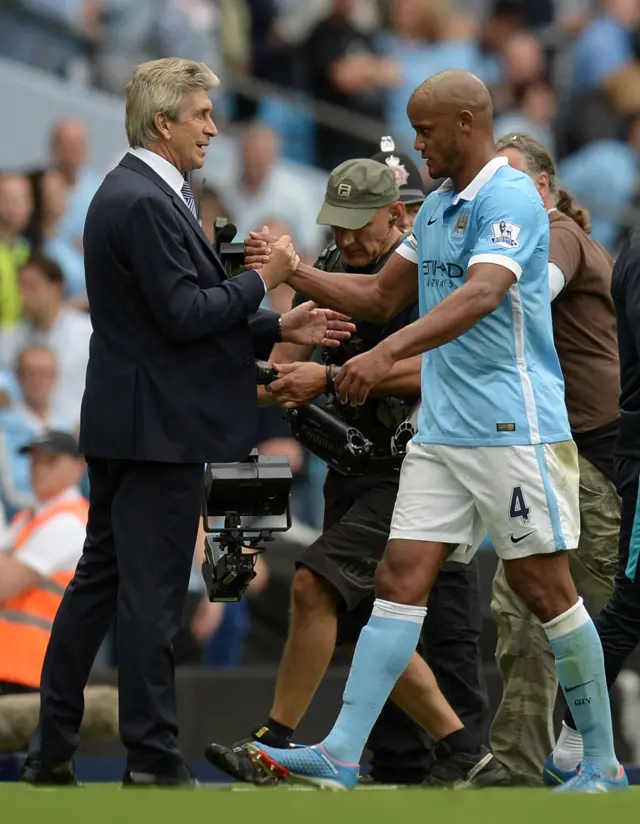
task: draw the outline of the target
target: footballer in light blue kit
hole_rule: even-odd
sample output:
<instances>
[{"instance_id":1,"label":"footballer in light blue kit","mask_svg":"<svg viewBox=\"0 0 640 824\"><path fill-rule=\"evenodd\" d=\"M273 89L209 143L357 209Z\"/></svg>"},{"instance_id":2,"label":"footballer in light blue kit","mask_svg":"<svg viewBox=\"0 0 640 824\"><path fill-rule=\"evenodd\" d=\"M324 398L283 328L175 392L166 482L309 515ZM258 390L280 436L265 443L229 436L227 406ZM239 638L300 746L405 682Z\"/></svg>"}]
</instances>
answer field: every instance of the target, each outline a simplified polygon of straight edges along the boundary
<instances>
[{"instance_id":1,"label":"footballer in light blue kit","mask_svg":"<svg viewBox=\"0 0 640 824\"><path fill-rule=\"evenodd\" d=\"M426 314L465 283L468 267L481 263L501 265L513 274L513 282L497 308L459 337L422 355L422 403L418 418L418 431L410 448L403 471L407 479L398 496L390 537L444 541L458 546L450 559L470 560L487 530L498 553L505 560L577 546L579 536L578 467L564 400L564 382L553 339L548 278L549 220L534 183L526 176L510 167L505 157L492 158L465 189L456 195L450 179L427 198L416 218L413 232L398 250L400 255L418 266L418 285L421 316Z\"/></svg>"},{"instance_id":2,"label":"footballer in light blue kit","mask_svg":"<svg viewBox=\"0 0 640 824\"><path fill-rule=\"evenodd\" d=\"M290 285L310 298L355 317L376 320L394 315L419 293L421 318L345 364L335 381L341 400L361 404L376 385L393 378L405 359L422 353L422 399L417 431L404 458L388 544L376 574L376 598L369 623L360 634L339 717L329 735L318 745L281 750L248 743L254 762L274 775L328 789L348 789L357 783L359 759L376 718L416 648L432 584L446 559L471 560L486 530L503 562L508 584L540 620L553 650L558 677L584 743L582 767L555 792L603 792L627 789L628 780L616 757L600 639L570 576L567 551L576 548L579 538L578 459L565 408L563 379L553 340L548 277L549 221L533 182L495 152L491 97L478 77L457 69L432 76L416 89L406 108L416 134L415 147L425 159L432 179L448 179L424 201L411 234L377 275L327 274L302 265L289 280ZM435 748L434 784L480 786L493 757L490 751L480 763L469 756L474 745L464 727L441 740ZM424 680L422 699L438 690ZM444 699L429 705L435 715Z\"/></svg>"}]
</instances>

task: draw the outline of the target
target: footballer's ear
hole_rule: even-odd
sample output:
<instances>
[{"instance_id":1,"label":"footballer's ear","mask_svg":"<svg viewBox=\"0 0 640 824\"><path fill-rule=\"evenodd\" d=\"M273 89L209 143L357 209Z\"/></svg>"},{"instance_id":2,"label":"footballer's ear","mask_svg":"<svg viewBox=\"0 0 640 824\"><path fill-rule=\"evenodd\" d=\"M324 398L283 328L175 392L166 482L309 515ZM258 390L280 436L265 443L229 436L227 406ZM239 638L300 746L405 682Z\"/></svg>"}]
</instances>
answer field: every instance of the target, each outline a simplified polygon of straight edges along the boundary
<instances>
[{"instance_id":1,"label":"footballer's ear","mask_svg":"<svg viewBox=\"0 0 640 824\"><path fill-rule=\"evenodd\" d=\"M468 135L472 130L475 122L475 118L473 114L468 110L462 110L459 115L459 129Z\"/></svg>"}]
</instances>

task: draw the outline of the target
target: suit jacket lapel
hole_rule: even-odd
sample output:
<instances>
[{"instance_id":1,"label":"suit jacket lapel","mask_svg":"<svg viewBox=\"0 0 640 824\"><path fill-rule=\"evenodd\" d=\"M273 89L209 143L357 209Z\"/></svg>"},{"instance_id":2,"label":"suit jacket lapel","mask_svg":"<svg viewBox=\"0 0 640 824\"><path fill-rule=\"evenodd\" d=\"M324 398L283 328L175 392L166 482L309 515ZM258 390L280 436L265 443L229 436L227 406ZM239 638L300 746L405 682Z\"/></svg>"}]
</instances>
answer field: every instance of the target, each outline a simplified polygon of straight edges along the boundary
<instances>
[{"instance_id":1,"label":"suit jacket lapel","mask_svg":"<svg viewBox=\"0 0 640 824\"><path fill-rule=\"evenodd\" d=\"M215 262L222 277L226 279L227 275L213 247L196 218L178 193L146 163L130 153L126 153L119 165L142 174L153 182L167 194L203 243L209 255Z\"/></svg>"}]
</instances>

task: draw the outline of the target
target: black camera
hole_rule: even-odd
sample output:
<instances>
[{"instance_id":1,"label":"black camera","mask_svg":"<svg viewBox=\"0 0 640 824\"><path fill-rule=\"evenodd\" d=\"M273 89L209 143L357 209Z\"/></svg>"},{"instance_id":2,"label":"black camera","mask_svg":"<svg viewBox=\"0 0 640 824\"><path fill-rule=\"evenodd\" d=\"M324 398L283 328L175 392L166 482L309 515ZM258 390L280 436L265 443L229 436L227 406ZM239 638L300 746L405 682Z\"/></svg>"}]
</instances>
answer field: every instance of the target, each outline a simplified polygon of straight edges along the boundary
<instances>
[{"instance_id":1,"label":"black camera","mask_svg":"<svg viewBox=\"0 0 640 824\"><path fill-rule=\"evenodd\" d=\"M207 535L205 539L205 559L201 567L209 600L213 602L234 602L239 601L256 574L254 569L257 557L265 549L260 545L273 540L274 533L287 531L291 526L289 499L292 480L292 475L288 458L261 456L254 449L246 460L235 463L211 463L206 465L203 507L203 526ZM212 524L212 520L217 521L223 520L223 526Z\"/></svg>"},{"instance_id":2,"label":"black camera","mask_svg":"<svg viewBox=\"0 0 640 824\"><path fill-rule=\"evenodd\" d=\"M214 247L228 276L232 278L246 270L244 259L244 242L232 242L237 234L237 228L232 224L227 222L222 218L218 218L215 222L214 226L215 232L215 238Z\"/></svg>"},{"instance_id":3,"label":"black camera","mask_svg":"<svg viewBox=\"0 0 640 824\"><path fill-rule=\"evenodd\" d=\"M256 362L256 380L258 385L267 385L278 379L279 375L275 368L264 361L258 360Z\"/></svg>"},{"instance_id":4,"label":"black camera","mask_svg":"<svg viewBox=\"0 0 640 824\"><path fill-rule=\"evenodd\" d=\"M322 460L330 467L344 475L361 475L365 473L373 457L373 443L358 429L344 422L320 406L309 404L288 411L287 415L292 433L299 443Z\"/></svg>"},{"instance_id":5,"label":"black camera","mask_svg":"<svg viewBox=\"0 0 640 824\"><path fill-rule=\"evenodd\" d=\"M403 421L395 430L390 438L388 455L378 455L371 440L365 436L361 430L338 417L333 406L324 407L314 404L307 404L287 411L287 418L293 435L300 444L330 467L345 476L360 476L371 471L382 471L398 469L405 454L407 444L416 432L410 421ZM265 361L256 361L256 376L258 384L266 385L278 379L278 372Z\"/></svg>"}]
</instances>

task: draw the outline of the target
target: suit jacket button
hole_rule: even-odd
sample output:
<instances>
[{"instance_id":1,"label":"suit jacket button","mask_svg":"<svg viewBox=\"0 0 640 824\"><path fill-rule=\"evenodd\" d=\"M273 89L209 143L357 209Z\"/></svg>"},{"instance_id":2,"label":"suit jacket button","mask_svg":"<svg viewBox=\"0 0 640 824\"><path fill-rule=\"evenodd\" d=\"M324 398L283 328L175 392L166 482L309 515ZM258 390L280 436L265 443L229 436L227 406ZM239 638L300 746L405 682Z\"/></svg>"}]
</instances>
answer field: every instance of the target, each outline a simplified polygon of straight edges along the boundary
<instances>
[{"instance_id":1,"label":"suit jacket button","mask_svg":"<svg viewBox=\"0 0 640 824\"><path fill-rule=\"evenodd\" d=\"M250 357L246 357L245 359L245 363L246 365L251 367L255 366L255 360Z\"/></svg>"}]
</instances>

